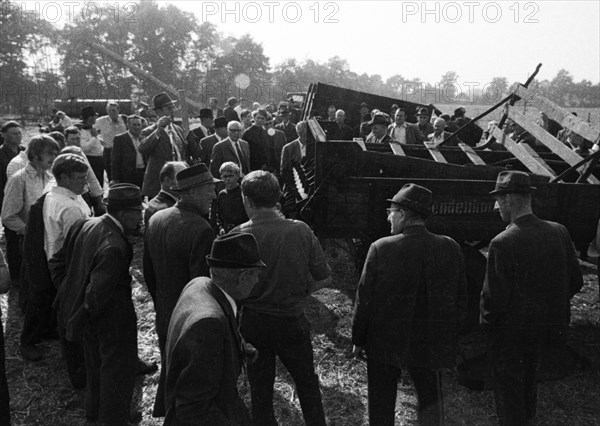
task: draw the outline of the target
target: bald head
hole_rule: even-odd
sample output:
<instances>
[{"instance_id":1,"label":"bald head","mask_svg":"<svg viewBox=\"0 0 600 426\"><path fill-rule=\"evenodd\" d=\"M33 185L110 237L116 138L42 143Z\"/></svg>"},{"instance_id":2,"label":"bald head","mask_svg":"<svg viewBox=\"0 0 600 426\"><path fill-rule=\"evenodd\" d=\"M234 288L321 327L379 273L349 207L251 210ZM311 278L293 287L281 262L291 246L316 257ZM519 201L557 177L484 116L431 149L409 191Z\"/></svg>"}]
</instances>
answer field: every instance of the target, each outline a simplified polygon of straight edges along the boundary
<instances>
[{"instance_id":1,"label":"bald head","mask_svg":"<svg viewBox=\"0 0 600 426\"><path fill-rule=\"evenodd\" d=\"M307 130L307 122L305 121L301 121L296 124L296 130L300 141L303 145L306 144Z\"/></svg>"}]
</instances>

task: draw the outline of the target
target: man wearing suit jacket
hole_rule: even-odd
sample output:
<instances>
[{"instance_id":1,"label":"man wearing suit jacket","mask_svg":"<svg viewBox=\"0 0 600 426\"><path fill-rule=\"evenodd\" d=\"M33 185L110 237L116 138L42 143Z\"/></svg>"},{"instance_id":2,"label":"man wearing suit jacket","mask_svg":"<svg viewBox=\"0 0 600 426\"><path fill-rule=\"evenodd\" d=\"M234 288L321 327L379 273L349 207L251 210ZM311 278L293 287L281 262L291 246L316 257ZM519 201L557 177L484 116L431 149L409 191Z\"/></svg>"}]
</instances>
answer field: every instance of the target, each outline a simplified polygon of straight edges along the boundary
<instances>
[{"instance_id":1,"label":"man wearing suit jacket","mask_svg":"<svg viewBox=\"0 0 600 426\"><path fill-rule=\"evenodd\" d=\"M266 266L260 259L256 238L249 233L234 233L223 235L214 241L211 254L205 257L210 267L210 277L200 277L193 280L185 287L174 310L169 326L166 350L166 384L165 403L167 410L165 426L178 425L250 425L251 421L246 407L238 394L237 381L247 354L256 355L256 351L245 344L239 332L236 319L238 303L245 299L258 281L258 269Z\"/></svg>"},{"instance_id":2,"label":"man wearing suit jacket","mask_svg":"<svg viewBox=\"0 0 600 426\"><path fill-rule=\"evenodd\" d=\"M332 140L347 140L349 141L353 139L354 132L352 128L345 123L345 111L340 109L336 111L335 116L336 125L332 134L330 138Z\"/></svg>"},{"instance_id":3,"label":"man wearing suit jacket","mask_svg":"<svg viewBox=\"0 0 600 426\"><path fill-rule=\"evenodd\" d=\"M113 146L111 153L112 183L130 183L142 187L146 168L145 161L142 154L138 149L141 141L140 136L142 125L141 117L136 115L132 115L127 118L128 131L118 135L113 139Z\"/></svg>"},{"instance_id":4,"label":"man wearing suit jacket","mask_svg":"<svg viewBox=\"0 0 600 426\"><path fill-rule=\"evenodd\" d=\"M445 120L441 118L437 118L434 122L434 132L428 135L428 141L435 143L437 145L450 138L452 133L445 131L446 124ZM457 146L462 141L456 136L449 141L443 144L443 146Z\"/></svg>"},{"instance_id":5,"label":"man wearing suit jacket","mask_svg":"<svg viewBox=\"0 0 600 426\"><path fill-rule=\"evenodd\" d=\"M214 120L215 133L200 140L200 160L207 165L209 165L214 145L228 137L227 128L227 119L224 117L219 117Z\"/></svg>"},{"instance_id":6,"label":"man wearing suit jacket","mask_svg":"<svg viewBox=\"0 0 600 426\"><path fill-rule=\"evenodd\" d=\"M218 102L217 98L213 97L212 96L209 100L209 106L213 114L213 118L216 119L216 118L224 116L224 110L218 107Z\"/></svg>"},{"instance_id":7,"label":"man wearing suit jacket","mask_svg":"<svg viewBox=\"0 0 600 426\"><path fill-rule=\"evenodd\" d=\"M212 110L205 108L200 110L198 118L200 119L200 125L190 131L194 136L197 144L204 138L214 133L214 119Z\"/></svg>"},{"instance_id":8,"label":"man wearing suit jacket","mask_svg":"<svg viewBox=\"0 0 600 426\"><path fill-rule=\"evenodd\" d=\"M283 131L286 137L286 143L289 143L294 140L298 137L296 130L296 126L290 120L290 111L286 108L280 108L279 113L279 117L281 118L281 122L275 125L275 129Z\"/></svg>"},{"instance_id":9,"label":"man wearing suit jacket","mask_svg":"<svg viewBox=\"0 0 600 426\"><path fill-rule=\"evenodd\" d=\"M199 158L199 148L195 141L195 136L190 136L180 127L172 123L172 118L174 111L174 101L165 93L159 93L153 97L153 106L159 118L158 122L142 131L142 138L138 150L146 157L148 161L143 184L142 193L150 198L154 197L160 190L159 175L163 165L168 161L183 161L191 165Z\"/></svg>"},{"instance_id":10,"label":"man wearing suit jacket","mask_svg":"<svg viewBox=\"0 0 600 426\"><path fill-rule=\"evenodd\" d=\"M420 108L418 112L417 117L418 121L417 126L423 135L427 136L434 132L433 126L430 122L430 116L427 108Z\"/></svg>"},{"instance_id":11,"label":"man wearing suit jacket","mask_svg":"<svg viewBox=\"0 0 600 426\"><path fill-rule=\"evenodd\" d=\"M287 144L284 132L273 127L274 119L272 115L268 113L265 123L265 127L268 137L268 153L267 170L279 176L280 170L281 158L283 147Z\"/></svg>"},{"instance_id":12,"label":"man wearing suit jacket","mask_svg":"<svg viewBox=\"0 0 600 426\"><path fill-rule=\"evenodd\" d=\"M228 137L220 142L214 145L210 161L210 171L216 179L220 176L219 171L220 166L225 162L229 161L233 162L239 166L241 171L241 177L250 172L250 149L248 143L240 138L242 128L242 124L237 121L232 121L227 124Z\"/></svg>"},{"instance_id":13,"label":"man wearing suit jacket","mask_svg":"<svg viewBox=\"0 0 600 426\"><path fill-rule=\"evenodd\" d=\"M268 161L268 136L266 131L263 126L268 114L265 109L258 109L254 116L254 124L244 130L242 137L243 140L247 141L250 149L250 170L261 170L265 169Z\"/></svg>"},{"instance_id":14,"label":"man wearing suit jacket","mask_svg":"<svg viewBox=\"0 0 600 426\"><path fill-rule=\"evenodd\" d=\"M393 142L393 139L389 136L388 132L388 128L389 118L387 114L381 113L377 113L369 123L371 130L371 134L366 138L366 143L377 143L388 144Z\"/></svg>"},{"instance_id":15,"label":"man wearing suit jacket","mask_svg":"<svg viewBox=\"0 0 600 426\"><path fill-rule=\"evenodd\" d=\"M404 368L411 374L417 393L418 423L422 425L443 425L443 407L440 369L454 367L458 346L458 332L466 311L466 277L461 247L451 238L429 232L425 225L425 219L431 215L432 192L425 188L414 184L406 184L393 198L388 213L392 236L379 239L370 246L358 286L352 324L353 356L363 360L366 354L368 378L368 404L370 425L393 425L398 381Z\"/></svg>"},{"instance_id":16,"label":"man wearing suit jacket","mask_svg":"<svg viewBox=\"0 0 600 426\"><path fill-rule=\"evenodd\" d=\"M228 123L232 121L240 121L241 119L240 115L238 113L235 108L238 104L238 102L237 98L233 97L232 97L227 100L228 106L224 109L223 114L225 118L226 118Z\"/></svg>"},{"instance_id":17,"label":"man wearing suit jacket","mask_svg":"<svg viewBox=\"0 0 600 426\"><path fill-rule=\"evenodd\" d=\"M293 165L301 162L306 157L307 139L307 121L302 121L296 124L296 130L298 134L298 138L295 140L285 145L282 149L280 170L285 183L285 178L289 178Z\"/></svg>"},{"instance_id":18,"label":"man wearing suit jacket","mask_svg":"<svg viewBox=\"0 0 600 426\"><path fill-rule=\"evenodd\" d=\"M396 111L395 122L388 127L388 133L394 141L404 144L420 144L426 140L426 137L419 130L417 125L405 122L406 115L404 109L401 108Z\"/></svg>"}]
</instances>

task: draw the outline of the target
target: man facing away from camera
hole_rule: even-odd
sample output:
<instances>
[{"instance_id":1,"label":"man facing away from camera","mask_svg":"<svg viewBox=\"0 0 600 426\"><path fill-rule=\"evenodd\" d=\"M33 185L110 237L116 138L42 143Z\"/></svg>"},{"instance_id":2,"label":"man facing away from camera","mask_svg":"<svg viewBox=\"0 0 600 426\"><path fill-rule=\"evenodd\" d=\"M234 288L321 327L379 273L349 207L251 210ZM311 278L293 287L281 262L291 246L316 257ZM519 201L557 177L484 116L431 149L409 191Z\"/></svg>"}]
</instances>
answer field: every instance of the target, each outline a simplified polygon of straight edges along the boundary
<instances>
[{"instance_id":1,"label":"man facing away from camera","mask_svg":"<svg viewBox=\"0 0 600 426\"><path fill-rule=\"evenodd\" d=\"M353 356L367 360L369 421L372 426L394 425L397 384L404 368L408 371L416 387L418 425L443 425L443 406L441 369L453 367L456 359L459 329L466 313L466 279L464 262L460 246L450 237L430 233L424 222L431 214L432 192L421 186L407 183L390 201L391 206L387 211L392 235L378 240L372 244L368 252L357 291L352 326Z\"/></svg>"}]
</instances>

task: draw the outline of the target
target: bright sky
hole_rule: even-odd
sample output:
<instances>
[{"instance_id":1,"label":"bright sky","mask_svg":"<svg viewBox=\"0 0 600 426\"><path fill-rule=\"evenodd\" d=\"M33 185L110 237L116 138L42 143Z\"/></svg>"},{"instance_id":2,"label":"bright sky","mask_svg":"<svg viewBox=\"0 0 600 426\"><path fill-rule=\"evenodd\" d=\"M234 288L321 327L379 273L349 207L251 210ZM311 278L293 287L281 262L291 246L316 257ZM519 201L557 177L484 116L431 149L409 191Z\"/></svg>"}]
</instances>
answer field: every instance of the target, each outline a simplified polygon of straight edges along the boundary
<instances>
[{"instance_id":1,"label":"bright sky","mask_svg":"<svg viewBox=\"0 0 600 426\"><path fill-rule=\"evenodd\" d=\"M534 2L498 1L460 1L454 2L416 1L266 1L178 1L166 2L195 13L200 20L214 22L221 33L238 36L248 33L263 46L264 52L271 60L271 67L292 56L300 61L311 59L322 62L336 55L347 60L352 71L359 73L380 74L384 80L395 74L436 83L446 71L457 71L460 82L487 83L495 76L508 77L509 83L524 82L540 61L543 65L537 79L552 79L561 68L567 69L577 81L584 79L600 82L600 2L595 0L581 1L538 1Z\"/></svg>"}]
</instances>

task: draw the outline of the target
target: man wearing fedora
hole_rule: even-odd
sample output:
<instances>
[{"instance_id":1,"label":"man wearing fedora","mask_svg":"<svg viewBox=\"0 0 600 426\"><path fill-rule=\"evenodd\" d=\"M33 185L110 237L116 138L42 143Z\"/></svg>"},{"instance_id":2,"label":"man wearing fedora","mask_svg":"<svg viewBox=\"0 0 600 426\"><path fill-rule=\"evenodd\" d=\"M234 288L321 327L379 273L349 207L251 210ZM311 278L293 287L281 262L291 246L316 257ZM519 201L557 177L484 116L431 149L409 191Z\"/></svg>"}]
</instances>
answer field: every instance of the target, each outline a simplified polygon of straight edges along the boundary
<instances>
[{"instance_id":1,"label":"man wearing fedora","mask_svg":"<svg viewBox=\"0 0 600 426\"><path fill-rule=\"evenodd\" d=\"M159 93L153 97L153 106L159 118L156 123L144 129L141 134L142 139L137 149L147 158L147 165L142 190L143 195L152 198L160 191L159 175L163 165L169 161L183 161L191 165L199 158L199 148L194 135L191 135L173 122L174 107L175 103L166 93Z\"/></svg>"},{"instance_id":2,"label":"man wearing fedora","mask_svg":"<svg viewBox=\"0 0 600 426\"><path fill-rule=\"evenodd\" d=\"M417 127L422 134L426 136L431 134L434 130L433 126L430 122L430 115L427 109L423 107L418 110L417 117L418 122Z\"/></svg>"},{"instance_id":3,"label":"man wearing fedora","mask_svg":"<svg viewBox=\"0 0 600 426\"><path fill-rule=\"evenodd\" d=\"M213 147L219 142L227 138L228 137L227 126L227 119L221 115L214 120L214 133L201 139L199 143L200 147L200 159L204 164L209 165L211 159Z\"/></svg>"},{"instance_id":4,"label":"man wearing fedora","mask_svg":"<svg viewBox=\"0 0 600 426\"><path fill-rule=\"evenodd\" d=\"M273 389L275 377L275 362L277 356L291 375L295 383L305 423L312 426L324 426L325 422L318 377L314 370L310 326L304 314L304 302L312 292L330 284L331 271L319 242L311 230L304 222L284 219L277 207L281 194L279 183L274 175L265 171L253 171L242 180L242 190L244 205L251 220L235 228L232 232L249 232L256 238L262 259L267 266L259 275L259 281L245 301L241 324L241 332L245 339L258 350L258 359L247 367L252 397L252 415L254 425L267 426L276 425L273 408Z\"/></svg>"},{"instance_id":5,"label":"man wearing fedora","mask_svg":"<svg viewBox=\"0 0 600 426\"><path fill-rule=\"evenodd\" d=\"M374 115L373 119L368 123L371 127L371 132L368 136L366 140L367 143L383 143L388 144L393 142L392 138L389 136L387 131L389 123L389 117L383 113L379 113Z\"/></svg>"},{"instance_id":6,"label":"man wearing fedora","mask_svg":"<svg viewBox=\"0 0 600 426\"><path fill-rule=\"evenodd\" d=\"M238 304L246 298L257 282L259 269L266 266L261 260L256 240L250 233L225 234L214 241L211 253L205 257L210 267L210 277L199 277L194 279L184 288L175 308L169 326L166 349L166 381L165 404L167 409L164 425L251 425L250 416L238 393L237 386L238 377L245 363L246 349L238 329Z\"/></svg>"},{"instance_id":7,"label":"man wearing fedora","mask_svg":"<svg viewBox=\"0 0 600 426\"><path fill-rule=\"evenodd\" d=\"M132 247L125 236L137 230L142 214L142 197L139 187L129 184L117 184L110 187L106 201L107 215L77 222L70 228L62 248L48 262L53 281L58 289L55 304L59 325L65 332L65 339L74 342L83 340L87 380L85 402L87 424L118 426L128 424L137 366L137 327L136 316L131 296L131 276L129 270L133 255Z\"/></svg>"},{"instance_id":8,"label":"man wearing fedora","mask_svg":"<svg viewBox=\"0 0 600 426\"><path fill-rule=\"evenodd\" d=\"M149 289L155 288L156 331L158 336L162 363L161 374L154 409L154 416L160 417L165 415L164 399L165 357L165 347L169 322L171 315L183 288L194 278L201 276L208 276L208 266L204 258L209 252L215 236L213 229L207 220L211 202L215 197L215 183L220 181L214 179L205 164L201 163L181 171L176 175L177 185L173 189L181 198L174 206L157 212L150 218L144 240L145 260L144 265L145 279Z\"/></svg>"},{"instance_id":9,"label":"man wearing fedora","mask_svg":"<svg viewBox=\"0 0 600 426\"><path fill-rule=\"evenodd\" d=\"M426 140L425 135L419 131L418 126L414 124L406 122L406 113L403 108L399 108L396 112L394 123L388 126L388 133L393 140L402 144L420 144Z\"/></svg>"},{"instance_id":10,"label":"man wearing fedora","mask_svg":"<svg viewBox=\"0 0 600 426\"><path fill-rule=\"evenodd\" d=\"M204 138L214 133L214 119L212 109L204 108L200 110L198 117L200 120L199 126L191 130L191 132L195 137L196 143L198 143Z\"/></svg>"},{"instance_id":11,"label":"man wearing fedora","mask_svg":"<svg viewBox=\"0 0 600 426\"><path fill-rule=\"evenodd\" d=\"M526 425L536 416L537 388L536 374L541 344L564 345L570 317L570 298L582 288L583 281L573 244L567 229L558 223L541 220L533 214L531 205L533 188L528 174L517 171L504 171L498 175L495 190L490 193L496 200L495 206L504 222L508 224L507 228L492 240L489 247L486 273L480 303L480 321L486 335L492 375L497 414L501 425Z\"/></svg>"},{"instance_id":12,"label":"man wearing fedora","mask_svg":"<svg viewBox=\"0 0 600 426\"><path fill-rule=\"evenodd\" d=\"M432 192L423 187L415 184L407 184L389 201L391 206L387 210L392 235L375 241L369 249L357 290L352 323L353 356L367 360L369 419L371 425L394 425L397 384L405 368L412 378L416 389L418 422L422 425L438 425L443 423L443 404L441 381L441 369L453 367L456 359L459 328L466 312L466 280L463 256L459 245L447 236L433 234L426 228L425 221L431 214Z\"/></svg>"}]
</instances>

